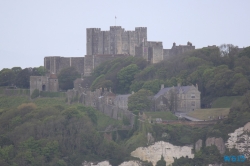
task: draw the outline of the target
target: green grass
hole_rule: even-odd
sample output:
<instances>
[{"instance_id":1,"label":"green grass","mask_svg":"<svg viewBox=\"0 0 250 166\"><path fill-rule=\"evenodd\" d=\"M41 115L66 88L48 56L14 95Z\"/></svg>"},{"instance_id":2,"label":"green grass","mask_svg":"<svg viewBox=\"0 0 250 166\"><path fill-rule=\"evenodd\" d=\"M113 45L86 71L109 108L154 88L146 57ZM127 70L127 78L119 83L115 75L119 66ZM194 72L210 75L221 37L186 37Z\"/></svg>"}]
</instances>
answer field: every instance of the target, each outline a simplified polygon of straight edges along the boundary
<instances>
[{"instance_id":1,"label":"green grass","mask_svg":"<svg viewBox=\"0 0 250 166\"><path fill-rule=\"evenodd\" d=\"M108 116L99 111L96 112L98 120L97 123L97 127L98 131L104 131L106 127L108 127L110 125L114 126L118 128L122 126L122 121L120 120L118 120L111 118Z\"/></svg>"},{"instance_id":2,"label":"green grass","mask_svg":"<svg viewBox=\"0 0 250 166\"><path fill-rule=\"evenodd\" d=\"M25 96L0 96L0 109L12 108L16 108L17 107L21 104L27 102L29 102L29 97Z\"/></svg>"},{"instance_id":3,"label":"green grass","mask_svg":"<svg viewBox=\"0 0 250 166\"><path fill-rule=\"evenodd\" d=\"M0 94L3 94L4 93L4 89L7 87L0 87Z\"/></svg>"},{"instance_id":4,"label":"green grass","mask_svg":"<svg viewBox=\"0 0 250 166\"><path fill-rule=\"evenodd\" d=\"M215 108L230 108L234 100L239 100L243 97L241 96L223 96L225 97L220 97L215 100L212 102L212 106L210 107Z\"/></svg>"},{"instance_id":5,"label":"green grass","mask_svg":"<svg viewBox=\"0 0 250 166\"><path fill-rule=\"evenodd\" d=\"M65 98L37 98L32 101L33 102L39 107L55 106L57 105L66 106L67 106L67 103L65 102Z\"/></svg>"},{"instance_id":6,"label":"green grass","mask_svg":"<svg viewBox=\"0 0 250 166\"><path fill-rule=\"evenodd\" d=\"M196 118L202 120L212 120L208 117L210 116L212 119L214 116L214 119L218 119L218 116L226 116L228 115L230 110L228 109L230 108L213 108L209 109L200 109L190 112L187 114L188 116Z\"/></svg>"},{"instance_id":7,"label":"green grass","mask_svg":"<svg viewBox=\"0 0 250 166\"><path fill-rule=\"evenodd\" d=\"M162 120L176 120L177 118L175 115L168 111L166 112L161 111L157 111L155 112L145 112L145 113L148 118L151 117L153 119L158 118L162 118Z\"/></svg>"}]
</instances>

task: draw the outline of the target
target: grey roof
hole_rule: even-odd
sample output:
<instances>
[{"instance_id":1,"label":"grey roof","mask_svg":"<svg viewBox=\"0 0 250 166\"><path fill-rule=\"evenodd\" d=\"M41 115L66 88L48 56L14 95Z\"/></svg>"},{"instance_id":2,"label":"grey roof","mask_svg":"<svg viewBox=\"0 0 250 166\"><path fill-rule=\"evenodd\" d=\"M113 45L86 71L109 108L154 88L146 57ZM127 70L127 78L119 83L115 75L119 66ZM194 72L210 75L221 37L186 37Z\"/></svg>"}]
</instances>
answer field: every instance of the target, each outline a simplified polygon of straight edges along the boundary
<instances>
[{"instance_id":1,"label":"grey roof","mask_svg":"<svg viewBox=\"0 0 250 166\"><path fill-rule=\"evenodd\" d=\"M166 87L168 88L164 88L159 91L154 97L154 99L156 99L162 95L163 95L169 91L172 87Z\"/></svg>"},{"instance_id":2,"label":"grey roof","mask_svg":"<svg viewBox=\"0 0 250 166\"><path fill-rule=\"evenodd\" d=\"M126 94L124 95L117 95L114 100L119 100L128 99L128 97L132 94Z\"/></svg>"},{"instance_id":3,"label":"grey roof","mask_svg":"<svg viewBox=\"0 0 250 166\"><path fill-rule=\"evenodd\" d=\"M183 91L184 94L186 94L192 86L182 86L178 87L169 87L161 89L154 97L154 99L156 99L162 95L163 95L169 91L170 89L175 88L176 91L177 89L177 93L180 93L180 91Z\"/></svg>"}]
</instances>

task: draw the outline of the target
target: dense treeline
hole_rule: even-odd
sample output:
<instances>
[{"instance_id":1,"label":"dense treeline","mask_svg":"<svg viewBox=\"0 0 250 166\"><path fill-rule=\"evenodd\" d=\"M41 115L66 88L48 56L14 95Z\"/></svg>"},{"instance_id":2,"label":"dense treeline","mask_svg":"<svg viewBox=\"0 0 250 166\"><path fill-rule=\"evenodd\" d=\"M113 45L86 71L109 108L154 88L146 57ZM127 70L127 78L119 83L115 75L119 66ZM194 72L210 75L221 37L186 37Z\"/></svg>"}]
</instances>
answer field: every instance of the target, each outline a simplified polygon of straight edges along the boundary
<instances>
[{"instance_id":1,"label":"dense treeline","mask_svg":"<svg viewBox=\"0 0 250 166\"><path fill-rule=\"evenodd\" d=\"M41 67L33 68L27 68L23 69L19 67L14 67L10 69L5 68L0 71L0 86L15 86L19 88L21 88L28 89L30 86L30 81L29 83L30 77L31 76L41 76L45 74L45 70L44 67L40 66Z\"/></svg>"},{"instance_id":2,"label":"dense treeline","mask_svg":"<svg viewBox=\"0 0 250 166\"><path fill-rule=\"evenodd\" d=\"M179 83L182 85L198 85L201 92L202 102L202 107L208 107L214 98L222 96L232 96L243 95L250 87L250 47L248 47L243 50L239 50L238 47L231 45L223 45L219 47L211 47L199 49L188 53L170 58L157 64L150 65L149 66L145 60L132 57L124 59L117 59L113 61L104 63L97 68L95 70L91 78L88 78L94 81L91 86L92 90L102 87L111 87L114 92L124 94L133 91L137 92L141 89L146 89L156 93L159 91L161 83L168 87L175 86Z\"/></svg>"},{"instance_id":3,"label":"dense treeline","mask_svg":"<svg viewBox=\"0 0 250 166\"><path fill-rule=\"evenodd\" d=\"M62 166L71 165L80 165L84 160L91 161L100 161L108 159L114 165L118 165L127 155L126 150L120 145L110 140L103 139L103 134L97 131L97 123L98 121L97 110L90 107L86 107L78 105L72 106L55 105L51 106L47 104L39 107L34 103L23 103L17 107L7 108L0 107L0 165L3 166L15 165L22 166L37 165L35 166L44 165Z\"/></svg>"}]
</instances>

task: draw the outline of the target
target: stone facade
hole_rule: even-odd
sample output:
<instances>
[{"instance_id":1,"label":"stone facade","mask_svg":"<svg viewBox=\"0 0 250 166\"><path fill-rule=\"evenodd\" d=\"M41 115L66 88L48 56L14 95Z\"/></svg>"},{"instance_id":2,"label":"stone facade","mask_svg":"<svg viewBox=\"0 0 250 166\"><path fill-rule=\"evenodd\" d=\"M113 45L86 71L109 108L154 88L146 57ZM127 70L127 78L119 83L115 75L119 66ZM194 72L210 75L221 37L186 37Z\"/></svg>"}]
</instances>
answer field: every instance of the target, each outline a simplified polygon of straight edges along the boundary
<instances>
[{"instance_id":1,"label":"stone facade","mask_svg":"<svg viewBox=\"0 0 250 166\"><path fill-rule=\"evenodd\" d=\"M200 106L200 93L198 89L198 85L194 86L195 85L189 86L182 86L178 85L177 87L170 87L164 88L162 85L162 89L153 97L154 102L154 106L152 109L155 111L160 110L164 111L169 110L179 112L187 112L202 108Z\"/></svg>"},{"instance_id":2,"label":"stone facade","mask_svg":"<svg viewBox=\"0 0 250 166\"><path fill-rule=\"evenodd\" d=\"M104 62L113 60L117 58L125 58L129 56L130 55L124 54L105 54L101 55L85 55L84 62L84 76L90 76L94 69L100 65L101 63L105 63Z\"/></svg>"},{"instance_id":3,"label":"stone facade","mask_svg":"<svg viewBox=\"0 0 250 166\"><path fill-rule=\"evenodd\" d=\"M168 58L172 56L181 54L195 49L195 46L192 46L192 43L188 42L187 45L180 45L178 46L174 43L171 49L163 49L163 43L159 41L147 41L147 27L136 27L134 31L127 31L120 26L111 26L109 31L103 31L99 28L87 28L86 33L87 33L86 40L87 55L103 55L108 54L113 55L118 54L122 54L140 57L142 57L151 63L157 63Z\"/></svg>"},{"instance_id":4,"label":"stone facade","mask_svg":"<svg viewBox=\"0 0 250 166\"><path fill-rule=\"evenodd\" d=\"M48 76L30 76L30 96L36 88L37 89L40 91L44 91L57 92L59 90L59 86L57 76L55 74L51 74Z\"/></svg>"},{"instance_id":5,"label":"stone facade","mask_svg":"<svg viewBox=\"0 0 250 166\"><path fill-rule=\"evenodd\" d=\"M127 104L128 98L131 94L125 95L116 95L109 90L109 92L106 88L102 89L97 89L93 92L86 88L79 87L79 85L81 85L79 78L74 85L78 86L76 87L72 90L68 90L67 93L67 99L69 103L72 101L76 98L79 100L77 102L81 103L87 106L91 106L102 112L106 115L110 117L118 120L122 120L125 116L129 121L131 126L133 126L134 122L135 115L131 112L127 110Z\"/></svg>"},{"instance_id":6,"label":"stone facade","mask_svg":"<svg viewBox=\"0 0 250 166\"><path fill-rule=\"evenodd\" d=\"M88 76L92 73L94 69L102 63L109 60L114 60L114 58L131 56L142 57L150 63L157 63L161 61L165 60L169 57L184 53L196 49L189 41L186 45L180 45L178 46L174 43L171 49L163 49L163 43L159 41L147 41L147 27L136 27L134 31L127 31L120 26L111 26L109 31L103 31L99 28L86 28L86 53L85 57L71 57L49 56L44 58L44 66L46 70L50 73L54 74L58 74L61 70L73 66L81 75Z\"/></svg>"},{"instance_id":7,"label":"stone facade","mask_svg":"<svg viewBox=\"0 0 250 166\"><path fill-rule=\"evenodd\" d=\"M56 74L60 73L60 71L66 68L73 67L74 67L79 74L83 74L84 72L84 57L65 57L55 56L51 56L49 57L45 57L44 60L44 66L47 71L52 74Z\"/></svg>"},{"instance_id":8,"label":"stone facade","mask_svg":"<svg viewBox=\"0 0 250 166\"><path fill-rule=\"evenodd\" d=\"M111 26L109 31L103 31L102 32L100 28L87 28L86 33L86 41L87 55L92 55L113 54L124 54L135 55L135 47L140 45L140 44L143 40L147 41L147 28L145 27L138 27L133 31L126 31L120 26Z\"/></svg>"}]
</instances>

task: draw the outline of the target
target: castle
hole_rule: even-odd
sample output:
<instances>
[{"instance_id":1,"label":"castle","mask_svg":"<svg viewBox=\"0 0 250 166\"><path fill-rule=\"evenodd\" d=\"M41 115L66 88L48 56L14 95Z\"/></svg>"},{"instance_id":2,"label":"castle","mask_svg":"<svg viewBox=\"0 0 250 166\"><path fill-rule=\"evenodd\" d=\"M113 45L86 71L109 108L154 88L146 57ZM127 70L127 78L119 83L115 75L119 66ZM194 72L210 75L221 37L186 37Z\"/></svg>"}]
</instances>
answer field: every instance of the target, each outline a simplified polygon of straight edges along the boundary
<instances>
[{"instance_id":1,"label":"castle","mask_svg":"<svg viewBox=\"0 0 250 166\"><path fill-rule=\"evenodd\" d=\"M177 46L174 42L171 49L163 49L163 43L156 41L147 41L147 27L138 27L133 31L128 31L124 30L121 26L111 26L109 31L103 31L99 28L87 28L86 33L86 53L85 57L65 57L53 56L44 58L44 66L47 71L54 74L58 74L62 69L74 66L79 73L83 76L89 76L98 65L106 61L116 59L114 58L130 56L142 57L150 63L157 63L161 61L165 60L169 57L184 53L190 51L194 50L196 48L189 42L187 42L187 45L181 45Z\"/></svg>"},{"instance_id":2,"label":"castle","mask_svg":"<svg viewBox=\"0 0 250 166\"><path fill-rule=\"evenodd\" d=\"M120 26L111 26L109 31L103 31L99 28L86 28L86 55L83 57L70 57L50 56L44 58L44 66L50 75L46 76L34 76L30 78L30 94L32 94L35 89L39 89L41 91L58 91L58 81L52 80L50 76L59 74L61 70L65 69L69 67L74 67L79 74L81 74L82 78L85 76L90 76L94 69L102 63L106 61L113 60L120 57L129 57L127 56L141 57L148 61L148 63L157 63L167 59L169 57L181 54L190 51L194 50L196 48L189 42L187 42L187 45L181 45L177 46L174 42L171 49L163 49L163 45L162 42L150 41L147 40L147 27L136 27L134 31L127 31Z\"/></svg>"}]
</instances>

